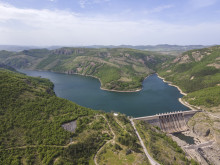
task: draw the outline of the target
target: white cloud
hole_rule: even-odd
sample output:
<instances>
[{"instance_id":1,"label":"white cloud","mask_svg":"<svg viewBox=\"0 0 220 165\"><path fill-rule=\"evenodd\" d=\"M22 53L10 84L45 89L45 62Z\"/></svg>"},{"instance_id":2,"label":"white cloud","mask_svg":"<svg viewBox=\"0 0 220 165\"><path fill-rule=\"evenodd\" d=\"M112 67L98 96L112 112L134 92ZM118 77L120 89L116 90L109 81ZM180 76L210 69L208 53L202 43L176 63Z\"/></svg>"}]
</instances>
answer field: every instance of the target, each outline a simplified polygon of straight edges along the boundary
<instances>
[{"instance_id":1,"label":"white cloud","mask_svg":"<svg viewBox=\"0 0 220 165\"><path fill-rule=\"evenodd\" d=\"M109 2L111 0L79 0L79 4L81 8L84 8L88 5L97 4L105 2Z\"/></svg>"},{"instance_id":2,"label":"white cloud","mask_svg":"<svg viewBox=\"0 0 220 165\"><path fill-rule=\"evenodd\" d=\"M174 7L174 5L162 5L164 6L159 6L151 10L149 10L149 13L158 13L163 11L164 10L169 9Z\"/></svg>"},{"instance_id":3,"label":"white cloud","mask_svg":"<svg viewBox=\"0 0 220 165\"><path fill-rule=\"evenodd\" d=\"M214 5L217 1L218 0L189 0L190 6L193 6L195 8L202 8Z\"/></svg>"},{"instance_id":4,"label":"white cloud","mask_svg":"<svg viewBox=\"0 0 220 165\"><path fill-rule=\"evenodd\" d=\"M106 45L111 44L115 45L124 44L131 44L135 45L142 44L158 44L162 43L177 44L215 44L220 43L220 23L207 23L189 26L183 25L170 24L159 21L152 20L136 21L132 21L114 20L108 17L86 17L79 14L65 11L57 10L22 9L12 6L0 3L0 44L38 45L86 45L99 44Z\"/></svg>"},{"instance_id":5,"label":"white cloud","mask_svg":"<svg viewBox=\"0 0 220 165\"><path fill-rule=\"evenodd\" d=\"M85 8L85 5L89 2L86 0L80 0L79 3L79 4L81 8Z\"/></svg>"}]
</instances>

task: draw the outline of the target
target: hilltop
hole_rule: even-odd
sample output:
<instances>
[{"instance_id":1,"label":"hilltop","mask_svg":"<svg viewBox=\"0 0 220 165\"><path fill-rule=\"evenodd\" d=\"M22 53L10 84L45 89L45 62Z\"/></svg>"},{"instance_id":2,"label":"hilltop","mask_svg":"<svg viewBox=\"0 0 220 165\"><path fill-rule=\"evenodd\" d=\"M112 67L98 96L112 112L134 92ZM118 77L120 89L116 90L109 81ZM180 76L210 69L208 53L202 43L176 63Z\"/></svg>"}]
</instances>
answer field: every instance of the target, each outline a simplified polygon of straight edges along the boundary
<instances>
[{"instance_id":1,"label":"hilltop","mask_svg":"<svg viewBox=\"0 0 220 165\"><path fill-rule=\"evenodd\" d=\"M117 48L111 49L105 48L101 49L83 48L61 48L56 50L39 49L25 50L21 52L17 52L0 51L0 61L7 65L17 68L22 68L34 70L46 70L63 73L70 74L77 74L96 77L100 80L102 89L117 91L139 91L142 87L142 81L149 75L155 72L155 66L164 62L174 57L162 55L155 52L144 51L124 48Z\"/></svg>"}]
</instances>

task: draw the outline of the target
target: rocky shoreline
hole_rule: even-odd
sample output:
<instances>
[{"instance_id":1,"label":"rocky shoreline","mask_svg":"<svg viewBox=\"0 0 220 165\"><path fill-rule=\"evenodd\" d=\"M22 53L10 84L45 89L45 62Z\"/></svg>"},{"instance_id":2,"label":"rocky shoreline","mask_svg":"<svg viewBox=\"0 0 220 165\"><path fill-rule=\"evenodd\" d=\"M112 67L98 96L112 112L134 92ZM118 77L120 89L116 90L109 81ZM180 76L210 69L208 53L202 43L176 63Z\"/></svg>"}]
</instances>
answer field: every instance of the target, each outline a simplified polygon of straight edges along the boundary
<instances>
[{"instance_id":1,"label":"rocky shoreline","mask_svg":"<svg viewBox=\"0 0 220 165\"><path fill-rule=\"evenodd\" d=\"M166 81L163 77L159 76L158 72L157 75L160 79L164 80L162 81L168 84L168 85L176 87L180 92L182 95L186 96L187 94L188 93L184 93L180 88L180 87L177 86L172 84L172 82ZM195 109L200 109L200 107L190 105L189 103L185 101L181 98L177 99L179 100L179 102L192 110Z\"/></svg>"},{"instance_id":2,"label":"rocky shoreline","mask_svg":"<svg viewBox=\"0 0 220 165\"><path fill-rule=\"evenodd\" d=\"M178 86L172 84L172 82L166 81L165 78L164 78L158 75L160 74L156 73L159 78L163 80L163 82L168 83L168 85L176 87L180 92L182 95L186 96L187 94L182 91Z\"/></svg>"}]
</instances>

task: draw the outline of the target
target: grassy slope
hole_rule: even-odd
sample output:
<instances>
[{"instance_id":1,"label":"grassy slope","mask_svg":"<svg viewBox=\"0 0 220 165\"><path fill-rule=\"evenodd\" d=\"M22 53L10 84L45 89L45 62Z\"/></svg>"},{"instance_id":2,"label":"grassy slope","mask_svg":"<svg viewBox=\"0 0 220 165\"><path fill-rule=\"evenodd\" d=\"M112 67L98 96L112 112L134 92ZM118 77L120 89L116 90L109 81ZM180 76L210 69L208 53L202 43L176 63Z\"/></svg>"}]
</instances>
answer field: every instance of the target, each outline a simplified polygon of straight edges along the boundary
<instances>
[{"instance_id":1,"label":"grassy slope","mask_svg":"<svg viewBox=\"0 0 220 165\"><path fill-rule=\"evenodd\" d=\"M202 105L207 107L211 107L220 105L220 101L219 97L220 93L220 71L219 67L220 63L220 46L214 46L216 47L205 48L207 49L194 50L183 53L183 55L169 62L164 64L159 70L159 74L166 79L164 80L170 81L175 84L179 86L183 91L187 93L187 96L183 97L191 104L196 105Z\"/></svg>"},{"instance_id":2,"label":"grassy slope","mask_svg":"<svg viewBox=\"0 0 220 165\"><path fill-rule=\"evenodd\" d=\"M7 52L5 51L0 51L0 61L8 65L19 68L47 70L71 74L75 73L85 75L89 75L94 76L100 79L103 88L108 89L125 91L129 90L133 91L141 88L143 79L148 75L154 72L155 66L172 57L159 55L158 53L124 48L108 49L71 48L61 48L59 49L50 51L45 49L23 51L18 53Z\"/></svg>"},{"instance_id":3,"label":"grassy slope","mask_svg":"<svg viewBox=\"0 0 220 165\"><path fill-rule=\"evenodd\" d=\"M120 128L116 121L116 118L111 114L106 114L86 108L80 106L72 102L56 97L53 91L53 85L50 81L46 79L29 77L25 75L7 70L3 69L0 69L0 140L0 164L86 164L90 163L93 164L93 157L102 145L107 141L114 138L109 128L107 123L101 115L105 115L115 134L116 143L120 148L114 147L107 150L112 153L116 159L120 159L120 155L124 155L125 158L129 158L129 163L148 164L148 162L144 155L135 135L129 122L127 122L126 116L119 115L117 120L125 121L121 123L124 129ZM75 133L71 133L64 130L61 126L64 123L71 121L77 119L77 128ZM144 158L139 161L133 159L137 156ZM132 152L127 157L126 152L129 148ZM111 161L102 157L102 161L111 163ZM122 142L117 140L119 136L124 141ZM125 160L118 164L123 164L128 161ZM125 132L129 132L130 136L126 135ZM119 155L115 154L116 151Z\"/></svg>"}]
</instances>

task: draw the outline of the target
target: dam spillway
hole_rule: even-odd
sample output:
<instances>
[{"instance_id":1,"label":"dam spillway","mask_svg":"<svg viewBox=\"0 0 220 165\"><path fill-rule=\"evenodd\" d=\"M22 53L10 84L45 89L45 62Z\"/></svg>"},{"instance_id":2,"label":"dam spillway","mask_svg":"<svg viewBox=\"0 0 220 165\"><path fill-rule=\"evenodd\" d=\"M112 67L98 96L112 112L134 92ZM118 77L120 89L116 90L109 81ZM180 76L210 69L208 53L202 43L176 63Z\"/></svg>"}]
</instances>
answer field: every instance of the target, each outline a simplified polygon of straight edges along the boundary
<instances>
[{"instance_id":1,"label":"dam spillway","mask_svg":"<svg viewBox=\"0 0 220 165\"><path fill-rule=\"evenodd\" d=\"M161 130L167 133L171 133L182 132L188 130L188 128L187 123L190 118L197 112L199 112L196 110L192 110L188 111L181 111L166 113L158 114L153 116L149 116L134 118L136 120L140 120L147 121L148 123L158 127L162 129Z\"/></svg>"},{"instance_id":2,"label":"dam spillway","mask_svg":"<svg viewBox=\"0 0 220 165\"><path fill-rule=\"evenodd\" d=\"M187 130L187 126L184 118L183 113L175 113L173 114L167 114L159 116L159 118L160 128L165 132L170 133L177 132L181 132Z\"/></svg>"}]
</instances>

